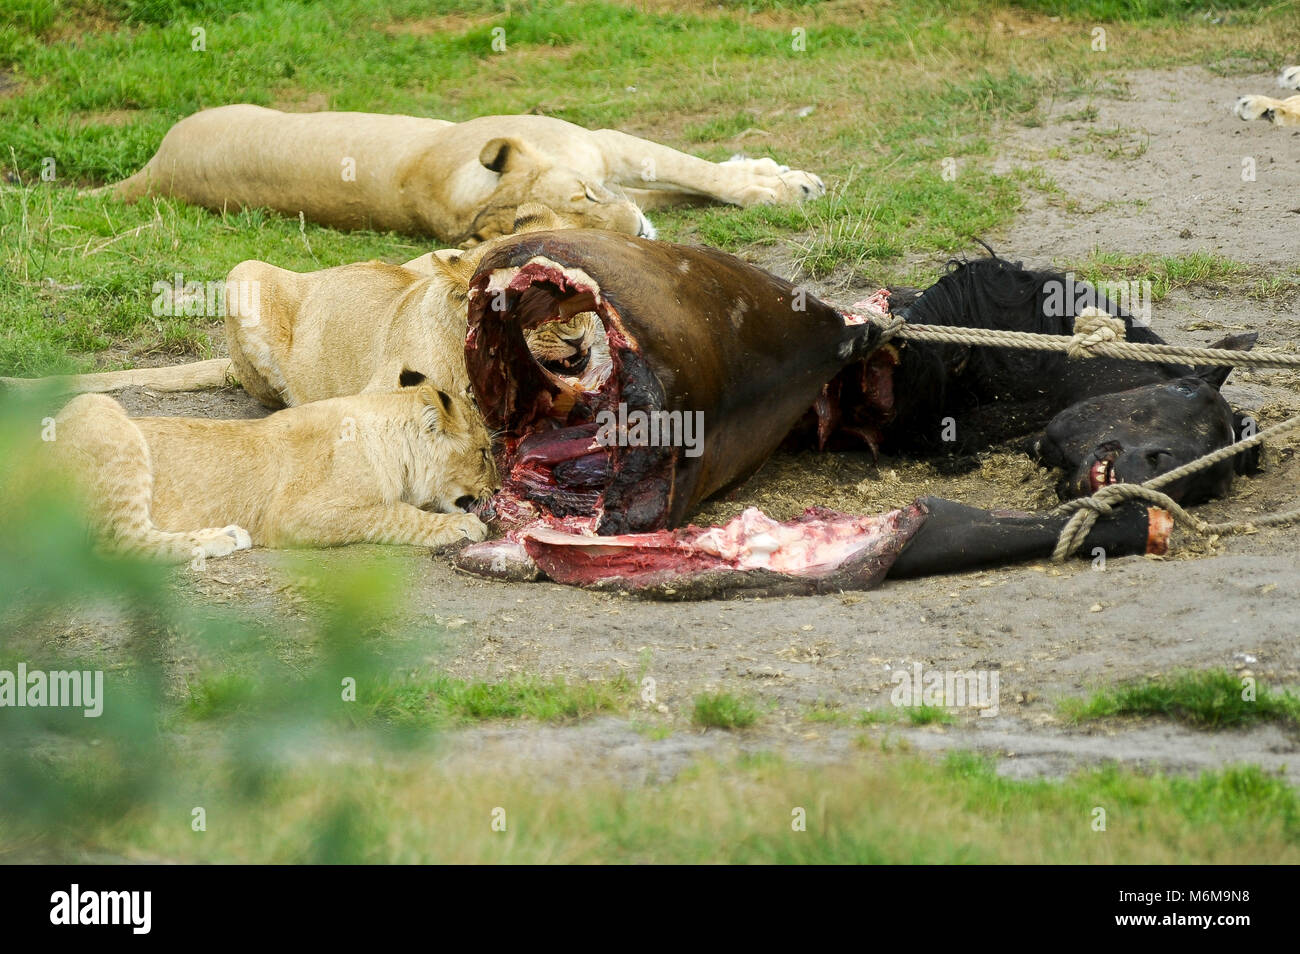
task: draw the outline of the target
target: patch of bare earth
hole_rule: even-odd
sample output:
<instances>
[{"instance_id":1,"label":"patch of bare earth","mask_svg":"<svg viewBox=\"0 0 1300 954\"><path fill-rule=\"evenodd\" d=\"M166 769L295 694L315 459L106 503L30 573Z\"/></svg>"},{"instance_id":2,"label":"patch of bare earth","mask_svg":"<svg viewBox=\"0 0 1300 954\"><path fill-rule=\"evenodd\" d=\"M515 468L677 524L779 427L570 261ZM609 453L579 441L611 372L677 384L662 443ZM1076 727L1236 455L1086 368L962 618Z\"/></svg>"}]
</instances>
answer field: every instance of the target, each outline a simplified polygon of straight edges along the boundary
<instances>
[{"instance_id":1,"label":"patch of bare earth","mask_svg":"<svg viewBox=\"0 0 1300 954\"><path fill-rule=\"evenodd\" d=\"M998 238L997 247L1035 261L1068 263L1086 257L1094 248L1129 253L1183 254L1206 249L1246 263L1290 269L1300 266L1300 129L1276 127L1263 121L1245 123L1231 114L1232 105L1243 94L1277 94L1274 74L1221 77L1199 68L1139 71L1126 76L1122 97L1087 97L1050 103L1043 126L1012 129L1001 143L995 172L1025 166L1040 169L1059 187L1061 193L1030 192L1025 213Z\"/></svg>"},{"instance_id":2,"label":"patch of bare earth","mask_svg":"<svg viewBox=\"0 0 1300 954\"><path fill-rule=\"evenodd\" d=\"M18 95L22 89L22 85L14 71L10 70L0 70L0 97L6 97Z\"/></svg>"},{"instance_id":3,"label":"patch of bare earth","mask_svg":"<svg viewBox=\"0 0 1300 954\"><path fill-rule=\"evenodd\" d=\"M390 36L430 36L443 34L462 33L468 30L494 23L503 22L506 18L504 14L496 14L484 16L472 16L461 14L447 14L439 16L391 23L383 27L383 31Z\"/></svg>"}]
</instances>

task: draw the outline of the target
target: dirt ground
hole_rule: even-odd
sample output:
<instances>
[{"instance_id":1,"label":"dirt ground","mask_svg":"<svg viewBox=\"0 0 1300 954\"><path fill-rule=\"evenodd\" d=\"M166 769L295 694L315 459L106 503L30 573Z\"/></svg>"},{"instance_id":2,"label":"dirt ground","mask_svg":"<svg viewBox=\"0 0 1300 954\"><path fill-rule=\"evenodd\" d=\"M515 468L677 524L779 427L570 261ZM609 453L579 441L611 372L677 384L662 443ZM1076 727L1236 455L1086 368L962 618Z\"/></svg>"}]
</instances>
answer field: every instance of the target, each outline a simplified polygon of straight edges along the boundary
<instances>
[{"instance_id":1,"label":"dirt ground","mask_svg":"<svg viewBox=\"0 0 1300 954\"><path fill-rule=\"evenodd\" d=\"M655 679L656 700L627 717L604 717L574 726L490 725L463 730L449 738L447 759L532 765L544 774L597 773L633 784L668 777L698 757L768 749L814 763L854 759L861 739L922 749L974 748L998 755L1000 770L1011 775L1053 775L1105 760L1181 770L1251 761L1300 781L1298 740L1274 728L1211 734L1157 722L1123 722L1078 729L1064 724L1055 702L1095 686L1187 667L1225 667L1256 675L1265 685L1300 684L1298 528L1228 538L1209 548L1183 539L1171 557L1113 559L1099 572L1083 560L1058 568L1043 564L888 584L872 593L663 605L543 583L507 585L461 576L445 560L418 550L402 556L414 579L403 621L416 633L427 633L430 658L461 678L494 679L514 672L582 679L625 674ZM1074 263L1092 251L1182 253L1204 248L1270 271L1300 265L1300 131L1238 121L1228 110L1238 94L1273 90L1271 74L1221 79L1201 70L1130 74L1116 95L1052 104L1044 126L1007 129L995 167L1038 166L1078 205L1067 209L1059 193L1030 192L1024 213L1004 233L986 236L1002 254L1037 265ZM934 492L985 506L1048 505L1052 480L1023 457L994 456L972 474L946 478L925 465L848 455L778 457L733 499L711 505L704 516L715 520L754 502L775 512L819 502L865 512ZM954 726L844 728L804 717L810 704L887 708L893 670L918 662L929 670L997 669L1001 679L998 715L960 712ZM1154 308L1153 328L1171 341L1204 344L1231 329L1257 329L1264 347L1296 346L1296 290L1258 301L1242 287L1177 290ZM202 575L178 570L178 585L201 603L247 605L293 625L300 608L281 594L302 567L343 565L357 557L355 549L293 555L258 550L211 562ZM1300 467L1289 448L1274 449L1262 476L1240 480L1231 498L1202 509L1213 520L1294 507ZM1300 409L1300 385L1289 371L1235 373L1224 394L1268 424ZM717 688L753 695L767 708L758 726L741 732L699 731L689 723L693 696ZM264 412L240 391L195 395L124 394L132 413L254 416ZM62 630L73 640L102 640L103 621L81 620ZM1255 158L1256 182L1241 181L1242 155ZM1092 121L1067 118L1095 106Z\"/></svg>"}]
</instances>

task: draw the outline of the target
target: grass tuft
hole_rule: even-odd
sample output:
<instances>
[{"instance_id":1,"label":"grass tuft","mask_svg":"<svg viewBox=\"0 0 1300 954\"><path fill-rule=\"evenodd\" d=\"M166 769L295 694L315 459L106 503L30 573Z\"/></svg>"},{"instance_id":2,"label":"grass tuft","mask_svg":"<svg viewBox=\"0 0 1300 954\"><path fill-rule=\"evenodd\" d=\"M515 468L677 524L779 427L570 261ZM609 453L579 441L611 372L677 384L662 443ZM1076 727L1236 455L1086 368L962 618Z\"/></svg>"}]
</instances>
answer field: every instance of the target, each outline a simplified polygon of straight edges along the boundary
<instances>
[{"instance_id":1,"label":"grass tuft","mask_svg":"<svg viewBox=\"0 0 1300 954\"><path fill-rule=\"evenodd\" d=\"M1074 723L1120 716L1156 716L1207 729L1241 728L1264 722L1273 722L1293 726L1300 725L1300 697L1288 691L1272 691L1227 670L1217 669L1178 673L1134 684L1105 689L1086 699L1070 699L1061 703L1062 710Z\"/></svg>"},{"instance_id":2,"label":"grass tuft","mask_svg":"<svg viewBox=\"0 0 1300 954\"><path fill-rule=\"evenodd\" d=\"M952 724L955 720L953 714L943 707L925 705L906 707L906 717L913 726L922 726L935 724L944 725Z\"/></svg>"},{"instance_id":3,"label":"grass tuft","mask_svg":"<svg viewBox=\"0 0 1300 954\"><path fill-rule=\"evenodd\" d=\"M469 682L442 675L395 680L372 688L359 687L358 700L369 720L392 725L453 725L492 720L521 719L553 723L574 721L598 714L626 711L633 698L633 685L623 676L607 681L572 684L559 679L548 681L531 676L510 677L499 682Z\"/></svg>"},{"instance_id":4,"label":"grass tuft","mask_svg":"<svg viewBox=\"0 0 1300 954\"><path fill-rule=\"evenodd\" d=\"M695 698L692 720L697 726L727 729L745 728L755 724L759 717L759 710L751 701L723 692L722 693L702 694Z\"/></svg>"}]
</instances>

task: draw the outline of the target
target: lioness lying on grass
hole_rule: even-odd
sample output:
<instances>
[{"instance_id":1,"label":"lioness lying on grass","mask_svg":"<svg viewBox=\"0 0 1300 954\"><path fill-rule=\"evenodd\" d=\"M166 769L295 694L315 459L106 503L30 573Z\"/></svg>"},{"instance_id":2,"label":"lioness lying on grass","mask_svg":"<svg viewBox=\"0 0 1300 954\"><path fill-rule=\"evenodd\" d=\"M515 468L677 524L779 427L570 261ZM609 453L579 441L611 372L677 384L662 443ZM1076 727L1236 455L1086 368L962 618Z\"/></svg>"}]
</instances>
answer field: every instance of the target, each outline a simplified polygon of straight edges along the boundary
<instances>
[{"instance_id":1,"label":"lioness lying on grass","mask_svg":"<svg viewBox=\"0 0 1300 954\"><path fill-rule=\"evenodd\" d=\"M1243 120L1265 119L1278 126L1300 126L1300 94L1281 100L1260 95L1246 95L1238 99L1233 111ZM1300 90L1300 66L1294 66L1284 69L1278 80L1278 85L1285 89Z\"/></svg>"},{"instance_id":2,"label":"lioness lying on grass","mask_svg":"<svg viewBox=\"0 0 1300 954\"><path fill-rule=\"evenodd\" d=\"M556 118L528 115L483 117L460 123L410 116L346 112L287 113L243 103L201 111L173 125L144 169L108 189L131 201L150 195L170 196L212 209L265 207L340 228L369 228L432 236L448 244L466 247L510 232L519 205L532 201L575 220L578 227L601 228L652 238L655 232L641 210L702 200L743 206L796 202L822 195L826 190L819 177L780 165L770 158L711 162L614 130L591 131Z\"/></svg>"},{"instance_id":3,"label":"lioness lying on grass","mask_svg":"<svg viewBox=\"0 0 1300 954\"><path fill-rule=\"evenodd\" d=\"M435 546L486 538L486 526L466 508L496 492L498 482L488 434L476 408L467 400L424 386L392 393L351 396L287 409L260 420L215 420L184 418L129 418L119 403L103 395L83 395L70 402L54 420L54 440L43 444L56 470L82 492L93 526L109 550L170 562L222 556L252 546L330 546L358 542Z\"/></svg>"}]
</instances>

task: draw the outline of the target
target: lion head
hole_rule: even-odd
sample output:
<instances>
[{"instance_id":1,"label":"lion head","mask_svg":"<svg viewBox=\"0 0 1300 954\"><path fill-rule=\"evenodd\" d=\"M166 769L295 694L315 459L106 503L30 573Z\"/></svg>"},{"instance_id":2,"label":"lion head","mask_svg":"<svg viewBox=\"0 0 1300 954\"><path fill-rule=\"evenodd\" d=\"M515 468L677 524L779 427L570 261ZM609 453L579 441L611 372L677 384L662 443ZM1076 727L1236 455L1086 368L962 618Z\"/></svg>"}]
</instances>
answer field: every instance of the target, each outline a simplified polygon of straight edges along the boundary
<instances>
[{"instance_id":1,"label":"lion head","mask_svg":"<svg viewBox=\"0 0 1300 954\"><path fill-rule=\"evenodd\" d=\"M518 138L491 139L481 150L479 160L484 167L498 176L497 186L475 218L467 234L459 237L459 245L469 247L495 237L511 234L515 230L518 208L526 203L536 203L550 210L559 220L559 227L602 229L651 238L655 237L653 227L634 202L621 192L613 190L573 169L553 162Z\"/></svg>"},{"instance_id":2,"label":"lion head","mask_svg":"<svg viewBox=\"0 0 1300 954\"><path fill-rule=\"evenodd\" d=\"M594 312L580 312L566 319L556 319L526 330L524 334L528 348L540 365L552 373L565 378L584 379L588 370L597 371L610 364L610 354L604 326Z\"/></svg>"},{"instance_id":3,"label":"lion head","mask_svg":"<svg viewBox=\"0 0 1300 954\"><path fill-rule=\"evenodd\" d=\"M491 448L491 438L479 411L467 396L456 396L424 383L414 390L421 439L417 445L416 459L408 475L408 501L421 509L443 512L467 511L486 502L499 489L500 483Z\"/></svg>"}]
</instances>

